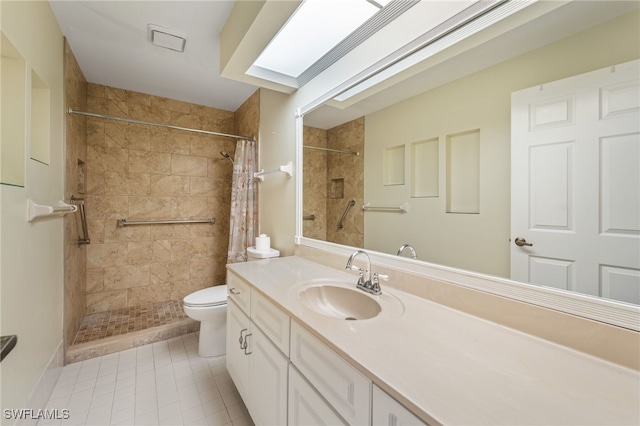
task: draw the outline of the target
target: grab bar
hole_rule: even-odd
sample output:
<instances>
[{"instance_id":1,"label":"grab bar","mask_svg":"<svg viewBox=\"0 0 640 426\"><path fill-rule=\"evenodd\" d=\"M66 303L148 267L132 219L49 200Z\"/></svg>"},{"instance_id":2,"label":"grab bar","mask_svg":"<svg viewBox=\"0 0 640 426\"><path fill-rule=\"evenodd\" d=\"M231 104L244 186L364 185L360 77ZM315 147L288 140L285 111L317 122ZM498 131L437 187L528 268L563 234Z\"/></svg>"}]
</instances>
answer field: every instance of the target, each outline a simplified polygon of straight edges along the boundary
<instances>
[{"instance_id":1,"label":"grab bar","mask_svg":"<svg viewBox=\"0 0 640 426\"><path fill-rule=\"evenodd\" d=\"M338 230L343 229L343 222L350 209L350 208L354 206L356 202L353 199L349 201L346 208L339 221L337 227Z\"/></svg>"},{"instance_id":2,"label":"grab bar","mask_svg":"<svg viewBox=\"0 0 640 426\"><path fill-rule=\"evenodd\" d=\"M119 227L135 225L145 225L168 224L180 224L203 223L215 224L215 219L211 218L209 219L187 220L161 220L139 221L128 221L125 219L117 219L117 226Z\"/></svg>"},{"instance_id":3,"label":"grab bar","mask_svg":"<svg viewBox=\"0 0 640 426\"><path fill-rule=\"evenodd\" d=\"M78 245L90 244L90 239L88 233L88 229L85 210L84 199L76 198L72 195L69 202L73 205L78 206L80 213L81 218L81 222L83 233L82 237L78 237Z\"/></svg>"},{"instance_id":4,"label":"grab bar","mask_svg":"<svg viewBox=\"0 0 640 426\"><path fill-rule=\"evenodd\" d=\"M365 211L377 211L392 212L409 213L409 204L406 202L401 204L398 206L378 206L372 205L368 203L363 204L362 209Z\"/></svg>"}]
</instances>

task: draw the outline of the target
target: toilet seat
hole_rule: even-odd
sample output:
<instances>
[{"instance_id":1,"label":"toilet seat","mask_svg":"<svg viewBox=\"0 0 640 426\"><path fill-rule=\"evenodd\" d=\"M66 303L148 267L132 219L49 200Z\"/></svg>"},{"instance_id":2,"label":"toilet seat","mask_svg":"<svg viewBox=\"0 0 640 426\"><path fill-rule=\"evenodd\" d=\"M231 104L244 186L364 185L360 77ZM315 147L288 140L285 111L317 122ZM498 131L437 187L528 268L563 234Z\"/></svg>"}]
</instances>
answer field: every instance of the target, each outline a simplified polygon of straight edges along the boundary
<instances>
[{"instance_id":1,"label":"toilet seat","mask_svg":"<svg viewBox=\"0 0 640 426\"><path fill-rule=\"evenodd\" d=\"M227 305L227 285L221 285L217 286L211 287L205 289L199 290L188 295L183 300L183 305L189 307L210 307L223 305Z\"/></svg>"}]
</instances>

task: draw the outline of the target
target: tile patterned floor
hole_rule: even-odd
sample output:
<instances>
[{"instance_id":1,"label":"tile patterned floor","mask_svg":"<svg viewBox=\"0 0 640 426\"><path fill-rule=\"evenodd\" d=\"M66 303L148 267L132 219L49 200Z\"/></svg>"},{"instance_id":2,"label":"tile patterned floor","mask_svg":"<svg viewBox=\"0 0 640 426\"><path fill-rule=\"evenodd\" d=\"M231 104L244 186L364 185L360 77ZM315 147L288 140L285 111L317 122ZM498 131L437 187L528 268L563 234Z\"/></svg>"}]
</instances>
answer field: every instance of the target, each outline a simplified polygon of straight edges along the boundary
<instances>
[{"instance_id":1,"label":"tile patterned floor","mask_svg":"<svg viewBox=\"0 0 640 426\"><path fill-rule=\"evenodd\" d=\"M188 318L183 309L181 300L173 300L171 301L159 302L146 305L90 314L85 317L74 339L73 345L90 342L108 337L121 335L129 332L143 330L149 328L168 324L172 322L183 320Z\"/></svg>"},{"instance_id":2,"label":"tile patterned floor","mask_svg":"<svg viewBox=\"0 0 640 426\"><path fill-rule=\"evenodd\" d=\"M254 425L226 369L225 357L201 358L197 355L197 335L193 333L179 337L64 366L46 408L52 410L69 410L69 418L61 420L41 420L37 425L89 425L96 426L119 425L194 425Z\"/></svg>"}]
</instances>

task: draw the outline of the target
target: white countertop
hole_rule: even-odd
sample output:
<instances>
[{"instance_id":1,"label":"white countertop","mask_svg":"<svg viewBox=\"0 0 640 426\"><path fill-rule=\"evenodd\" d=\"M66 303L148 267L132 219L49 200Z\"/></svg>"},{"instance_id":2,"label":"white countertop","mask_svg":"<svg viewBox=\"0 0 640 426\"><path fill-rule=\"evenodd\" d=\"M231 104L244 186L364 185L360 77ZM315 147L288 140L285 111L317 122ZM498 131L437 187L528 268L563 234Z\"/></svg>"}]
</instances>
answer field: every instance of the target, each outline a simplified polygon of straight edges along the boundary
<instances>
[{"instance_id":1,"label":"white countertop","mask_svg":"<svg viewBox=\"0 0 640 426\"><path fill-rule=\"evenodd\" d=\"M452 309L391 288L382 282L383 296L400 299L405 312L384 313L370 320L351 321L329 318L314 312L301 305L296 295L303 284L315 279L327 279L355 287L358 274L339 271L296 256L227 265L230 269L274 302L295 320L304 325L376 383L427 422L449 425L640 425L640 373Z\"/></svg>"}]
</instances>

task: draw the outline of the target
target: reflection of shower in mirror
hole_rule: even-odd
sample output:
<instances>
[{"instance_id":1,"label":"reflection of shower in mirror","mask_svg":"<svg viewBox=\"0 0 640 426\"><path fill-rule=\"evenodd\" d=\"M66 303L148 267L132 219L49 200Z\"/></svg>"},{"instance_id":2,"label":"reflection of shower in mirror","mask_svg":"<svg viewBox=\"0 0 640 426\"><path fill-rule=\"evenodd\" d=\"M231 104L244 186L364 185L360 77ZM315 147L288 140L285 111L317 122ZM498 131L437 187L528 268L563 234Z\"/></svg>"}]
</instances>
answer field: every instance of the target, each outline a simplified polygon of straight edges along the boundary
<instances>
[{"instance_id":1,"label":"reflection of shower in mirror","mask_svg":"<svg viewBox=\"0 0 640 426\"><path fill-rule=\"evenodd\" d=\"M219 154L230 161L233 165L234 163L234 162L230 155L225 151L220 151Z\"/></svg>"}]
</instances>

